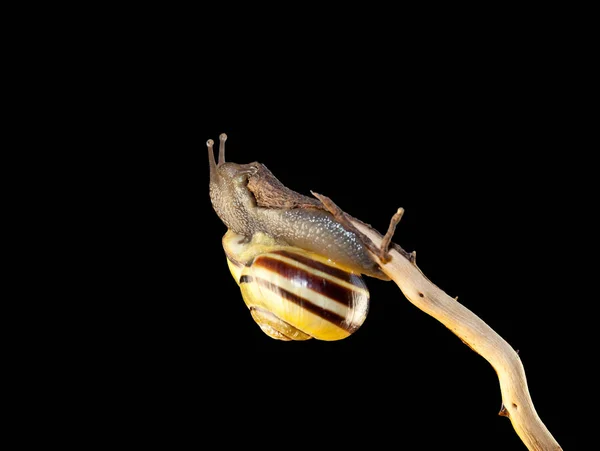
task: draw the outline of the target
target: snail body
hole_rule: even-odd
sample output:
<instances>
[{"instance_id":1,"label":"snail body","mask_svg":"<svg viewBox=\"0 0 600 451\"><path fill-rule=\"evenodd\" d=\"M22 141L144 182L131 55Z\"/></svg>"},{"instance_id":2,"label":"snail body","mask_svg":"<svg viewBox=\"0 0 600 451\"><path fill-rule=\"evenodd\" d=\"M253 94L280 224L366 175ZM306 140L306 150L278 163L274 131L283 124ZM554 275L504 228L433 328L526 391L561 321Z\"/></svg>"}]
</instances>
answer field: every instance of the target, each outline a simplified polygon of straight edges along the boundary
<instances>
[{"instance_id":1,"label":"snail body","mask_svg":"<svg viewBox=\"0 0 600 451\"><path fill-rule=\"evenodd\" d=\"M323 340L339 340L355 332L365 320L368 310L369 294L361 274L388 280L355 233L343 227L317 200L299 194L287 188L261 163L240 164L225 162L224 147L226 135L220 137L219 162L215 161L212 140L208 140L210 177L209 190L213 208L228 230L222 241L230 270L254 319L268 336L282 340L306 340L312 338Z\"/></svg>"}]
</instances>

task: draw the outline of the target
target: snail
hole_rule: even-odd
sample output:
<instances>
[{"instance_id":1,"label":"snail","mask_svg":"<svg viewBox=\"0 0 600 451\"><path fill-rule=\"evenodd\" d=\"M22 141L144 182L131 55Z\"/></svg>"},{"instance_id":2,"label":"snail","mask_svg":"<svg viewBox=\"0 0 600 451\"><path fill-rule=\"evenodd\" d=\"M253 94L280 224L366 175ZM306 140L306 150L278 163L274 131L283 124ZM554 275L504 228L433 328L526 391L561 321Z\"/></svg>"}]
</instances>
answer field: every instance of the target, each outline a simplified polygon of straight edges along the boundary
<instances>
[{"instance_id":1,"label":"snail","mask_svg":"<svg viewBox=\"0 0 600 451\"><path fill-rule=\"evenodd\" d=\"M301 341L313 338L328 341L344 339L356 331L365 321L369 308L370 295L362 275L389 280L370 256L365 245L356 232L345 227L318 200L300 194L284 186L264 165L259 163L239 164L225 161L225 134L220 134L218 164L215 160L212 140L207 141L210 174L209 191L212 205L218 216L228 229L222 240L228 267L240 290L253 319L269 337L285 341Z\"/></svg>"}]
</instances>

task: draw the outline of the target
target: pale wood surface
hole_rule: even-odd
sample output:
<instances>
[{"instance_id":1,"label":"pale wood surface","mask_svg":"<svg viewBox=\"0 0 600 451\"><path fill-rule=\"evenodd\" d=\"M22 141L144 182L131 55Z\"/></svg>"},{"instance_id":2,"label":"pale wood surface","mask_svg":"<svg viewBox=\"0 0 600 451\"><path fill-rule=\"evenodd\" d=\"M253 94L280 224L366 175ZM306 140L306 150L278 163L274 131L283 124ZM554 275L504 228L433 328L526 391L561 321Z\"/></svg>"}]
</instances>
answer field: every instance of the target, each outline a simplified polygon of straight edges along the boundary
<instances>
[{"instance_id":1,"label":"pale wood surface","mask_svg":"<svg viewBox=\"0 0 600 451\"><path fill-rule=\"evenodd\" d=\"M415 262L408 259L392 248L389 252L389 261L383 265L378 253L372 252L374 258L381 263L382 269L397 285L411 303L443 324L455 334L468 346L488 361L496 371L499 380L503 403L503 414L509 418L515 430L528 449L538 451L560 450L562 449L537 414L528 390L524 368L520 358L511 346L479 317L444 292L433 283L420 271ZM374 245L380 248L384 239L378 232L359 221L348 218L353 226L370 239ZM480 293L484 299L486 294Z\"/></svg>"}]
</instances>

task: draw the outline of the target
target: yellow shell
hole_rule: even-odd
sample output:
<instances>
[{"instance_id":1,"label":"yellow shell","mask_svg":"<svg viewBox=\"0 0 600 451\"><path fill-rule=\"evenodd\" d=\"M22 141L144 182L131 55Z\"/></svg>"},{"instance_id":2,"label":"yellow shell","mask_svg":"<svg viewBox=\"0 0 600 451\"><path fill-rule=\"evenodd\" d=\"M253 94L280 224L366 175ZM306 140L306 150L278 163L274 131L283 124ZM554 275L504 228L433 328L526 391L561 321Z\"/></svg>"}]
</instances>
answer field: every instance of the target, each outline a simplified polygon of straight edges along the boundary
<instances>
[{"instance_id":1,"label":"yellow shell","mask_svg":"<svg viewBox=\"0 0 600 451\"><path fill-rule=\"evenodd\" d=\"M257 234L250 241L230 231L222 239L231 273L241 289L242 296L254 319L268 336L282 340L306 340L312 338L330 341L346 338L360 327L366 319L369 305L369 293L365 283L359 275L322 256L294 247L282 245L266 235Z\"/></svg>"}]
</instances>

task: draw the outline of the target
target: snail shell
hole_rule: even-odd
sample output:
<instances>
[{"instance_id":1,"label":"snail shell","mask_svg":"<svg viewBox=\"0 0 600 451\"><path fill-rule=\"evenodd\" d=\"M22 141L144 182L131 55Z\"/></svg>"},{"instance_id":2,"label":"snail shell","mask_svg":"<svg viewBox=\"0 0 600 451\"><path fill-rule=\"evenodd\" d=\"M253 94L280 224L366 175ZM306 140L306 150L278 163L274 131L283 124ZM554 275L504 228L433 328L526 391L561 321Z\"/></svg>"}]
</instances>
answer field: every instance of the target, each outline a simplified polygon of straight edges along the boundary
<instances>
[{"instance_id":1,"label":"snail shell","mask_svg":"<svg viewBox=\"0 0 600 451\"><path fill-rule=\"evenodd\" d=\"M266 234L257 233L250 240L229 230L222 239L230 272L239 286L244 300L253 318L265 333L273 338L286 341L315 339L329 341L343 339L355 332L365 321L369 306L369 291L360 275L316 253L279 243Z\"/></svg>"}]
</instances>

